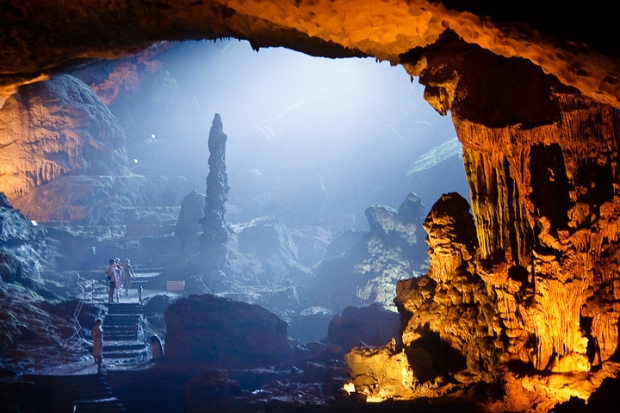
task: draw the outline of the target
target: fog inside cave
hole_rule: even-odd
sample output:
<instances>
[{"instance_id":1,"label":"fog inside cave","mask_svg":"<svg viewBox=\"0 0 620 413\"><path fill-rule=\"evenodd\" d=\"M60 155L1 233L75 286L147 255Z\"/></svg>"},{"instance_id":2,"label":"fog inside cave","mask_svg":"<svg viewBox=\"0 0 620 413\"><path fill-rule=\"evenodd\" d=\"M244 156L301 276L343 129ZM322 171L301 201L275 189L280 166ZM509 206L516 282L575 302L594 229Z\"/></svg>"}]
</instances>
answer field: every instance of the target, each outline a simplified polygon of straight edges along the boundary
<instances>
[{"instance_id":1,"label":"fog inside cave","mask_svg":"<svg viewBox=\"0 0 620 413\"><path fill-rule=\"evenodd\" d=\"M127 134L128 154L134 173L148 175L185 175L189 188L204 194L208 169L208 134L214 115L220 113L227 137L226 164L230 189L226 217L229 222L244 222L260 216L271 215L285 220L288 225L319 225L334 231L350 229L367 230L364 210L371 205L382 204L397 208L411 191L422 199L427 211L442 193L456 191L469 200L460 149L450 116L442 117L423 100L423 86L412 80L402 67L368 58L331 59L314 57L282 48L261 49L256 53L245 40L184 42L158 55L155 59L163 64L161 70L147 76L137 92L126 92L109 107Z\"/></svg>"}]
</instances>

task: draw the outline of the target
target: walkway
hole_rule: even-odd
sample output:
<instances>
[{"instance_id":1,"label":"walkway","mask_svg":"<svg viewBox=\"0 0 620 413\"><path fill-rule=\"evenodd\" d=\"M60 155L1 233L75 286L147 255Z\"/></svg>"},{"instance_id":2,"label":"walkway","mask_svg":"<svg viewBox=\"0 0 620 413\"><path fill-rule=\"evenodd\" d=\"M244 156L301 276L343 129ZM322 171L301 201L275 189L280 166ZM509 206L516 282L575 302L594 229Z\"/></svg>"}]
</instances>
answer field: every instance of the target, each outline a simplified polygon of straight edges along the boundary
<instances>
[{"instance_id":1,"label":"walkway","mask_svg":"<svg viewBox=\"0 0 620 413\"><path fill-rule=\"evenodd\" d=\"M49 394L49 404L51 412L79 413L84 412L94 413L105 412L114 413L127 411L119 400L114 396L106 379L106 371L110 369L119 369L132 367L149 359L149 347L144 336L144 318L143 305L137 302L136 297L125 297L124 302L118 303L106 303L107 313L103 319L104 340L103 357L103 374L97 374L97 368L90 356L84 356L82 360L78 362L46 369L25 376L28 380L37 384L42 390L41 395ZM89 354L92 349L92 343L88 348ZM129 293L137 294L136 289Z\"/></svg>"}]
</instances>

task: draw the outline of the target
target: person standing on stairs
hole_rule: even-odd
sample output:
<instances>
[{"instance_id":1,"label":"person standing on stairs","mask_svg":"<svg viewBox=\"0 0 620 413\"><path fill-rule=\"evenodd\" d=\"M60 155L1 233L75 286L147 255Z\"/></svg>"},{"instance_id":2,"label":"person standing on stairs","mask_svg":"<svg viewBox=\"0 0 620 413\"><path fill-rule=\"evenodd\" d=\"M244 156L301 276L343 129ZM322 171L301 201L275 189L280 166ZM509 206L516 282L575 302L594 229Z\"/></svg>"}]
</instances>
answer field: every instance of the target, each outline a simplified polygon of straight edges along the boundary
<instances>
[{"instance_id":1,"label":"person standing on stairs","mask_svg":"<svg viewBox=\"0 0 620 413\"><path fill-rule=\"evenodd\" d=\"M114 269L114 273L116 281L115 284L115 294L117 303L121 302L120 301L119 296L119 292L121 285L122 277L123 273L122 266L120 259L121 258L115 258L114 261L115 264Z\"/></svg>"},{"instance_id":2,"label":"person standing on stairs","mask_svg":"<svg viewBox=\"0 0 620 413\"><path fill-rule=\"evenodd\" d=\"M131 280L134 275L133 269L131 265L130 259L126 259L126 263L123 266L123 281L126 292L126 295L128 295L128 292L131 285Z\"/></svg>"},{"instance_id":3,"label":"person standing on stairs","mask_svg":"<svg viewBox=\"0 0 620 413\"><path fill-rule=\"evenodd\" d=\"M109 290L108 301L110 303L114 301L114 294L116 289L117 283L116 273L115 269L116 265L115 264L115 260L111 259L110 258L109 265L105 271L105 275L109 286Z\"/></svg>"},{"instance_id":4,"label":"person standing on stairs","mask_svg":"<svg viewBox=\"0 0 620 413\"><path fill-rule=\"evenodd\" d=\"M91 331L91 335L93 340L93 350L92 354L93 356L94 362L97 366L97 374L101 374L102 370L102 360L103 342L103 338L102 319L98 318L96 321L94 326Z\"/></svg>"}]
</instances>

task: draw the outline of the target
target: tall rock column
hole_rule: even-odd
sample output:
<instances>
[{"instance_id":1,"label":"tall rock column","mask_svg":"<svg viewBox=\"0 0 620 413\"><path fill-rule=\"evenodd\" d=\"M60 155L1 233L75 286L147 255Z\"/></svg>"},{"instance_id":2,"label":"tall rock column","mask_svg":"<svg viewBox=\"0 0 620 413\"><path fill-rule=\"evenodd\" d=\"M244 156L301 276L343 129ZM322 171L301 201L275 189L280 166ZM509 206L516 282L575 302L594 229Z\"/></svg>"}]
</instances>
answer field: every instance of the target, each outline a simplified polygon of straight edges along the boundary
<instances>
[{"instance_id":1,"label":"tall rock column","mask_svg":"<svg viewBox=\"0 0 620 413\"><path fill-rule=\"evenodd\" d=\"M225 157L227 135L223 131L223 127L220 115L215 114L209 136L208 145L210 153L208 163L210 168L207 180L206 196L204 210L204 216L200 221L203 231L201 238L204 253L203 258L206 277L206 285L212 289L217 283L218 278L227 265L228 245L230 231L225 220L225 204L228 198L229 189L226 172Z\"/></svg>"},{"instance_id":2,"label":"tall rock column","mask_svg":"<svg viewBox=\"0 0 620 413\"><path fill-rule=\"evenodd\" d=\"M505 278L498 270L488 271L487 280L505 304L498 308L509 337L507 349L511 358L530 363L538 370L562 373L586 372L608 360L618 347L618 320L620 316L620 297L613 287L620 286L618 275L620 224L620 195L616 189L620 183L620 170L617 163L620 132L620 113L614 109L595 105L587 99L568 94L557 96L563 114L557 122L530 129L512 128L490 128L464 120L457 123L457 133L463 143L466 169L472 192L472 210L478 223L478 237L481 246L480 257L488 262L505 262ZM518 282L519 290L510 292L509 281ZM494 147L506 148L500 154Z\"/></svg>"}]
</instances>

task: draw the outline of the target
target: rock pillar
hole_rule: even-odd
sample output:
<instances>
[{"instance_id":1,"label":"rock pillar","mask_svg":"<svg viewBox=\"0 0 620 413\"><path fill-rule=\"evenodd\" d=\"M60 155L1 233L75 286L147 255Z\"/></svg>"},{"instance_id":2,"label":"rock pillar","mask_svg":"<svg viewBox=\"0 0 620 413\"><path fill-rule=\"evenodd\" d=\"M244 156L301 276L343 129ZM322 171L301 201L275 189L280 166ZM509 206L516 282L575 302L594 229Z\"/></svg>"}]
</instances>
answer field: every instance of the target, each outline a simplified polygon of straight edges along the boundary
<instances>
[{"instance_id":1,"label":"rock pillar","mask_svg":"<svg viewBox=\"0 0 620 413\"><path fill-rule=\"evenodd\" d=\"M227 135L223 131L222 121L219 114L215 114L209 136L208 145L210 153L209 160L209 173L207 177L207 183L204 216L200 221L203 231L201 238L203 249L204 266L206 278L205 283L209 288L213 288L222 274L227 262L228 244L230 232L225 219L225 204L228 198L229 189L226 172L225 157Z\"/></svg>"}]
</instances>

